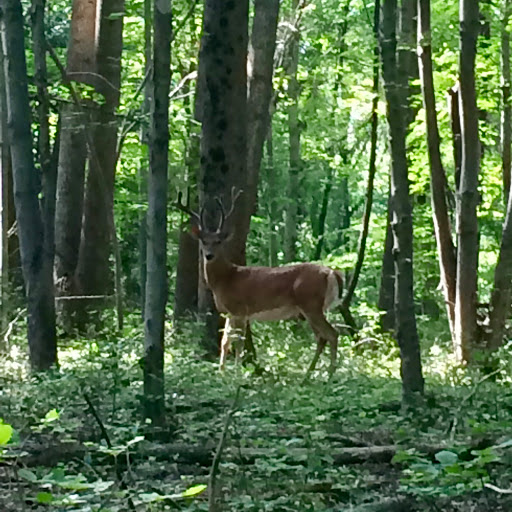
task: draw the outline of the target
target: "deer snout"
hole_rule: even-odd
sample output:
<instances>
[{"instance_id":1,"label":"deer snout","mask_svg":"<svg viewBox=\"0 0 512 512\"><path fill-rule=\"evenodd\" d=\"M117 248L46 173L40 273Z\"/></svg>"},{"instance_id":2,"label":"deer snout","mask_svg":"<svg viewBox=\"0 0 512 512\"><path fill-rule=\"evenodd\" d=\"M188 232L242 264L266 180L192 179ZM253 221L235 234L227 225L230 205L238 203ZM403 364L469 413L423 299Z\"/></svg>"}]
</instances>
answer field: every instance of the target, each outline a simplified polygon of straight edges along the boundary
<instances>
[{"instance_id":1,"label":"deer snout","mask_svg":"<svg viewBox=\"0 0 512 512\"><path fill-rule=\"evenodd\" d=\"M206 260L210 261L214 258L214 254L212 253L205 253L205 256Z\"/></svg>"}]
</instances>

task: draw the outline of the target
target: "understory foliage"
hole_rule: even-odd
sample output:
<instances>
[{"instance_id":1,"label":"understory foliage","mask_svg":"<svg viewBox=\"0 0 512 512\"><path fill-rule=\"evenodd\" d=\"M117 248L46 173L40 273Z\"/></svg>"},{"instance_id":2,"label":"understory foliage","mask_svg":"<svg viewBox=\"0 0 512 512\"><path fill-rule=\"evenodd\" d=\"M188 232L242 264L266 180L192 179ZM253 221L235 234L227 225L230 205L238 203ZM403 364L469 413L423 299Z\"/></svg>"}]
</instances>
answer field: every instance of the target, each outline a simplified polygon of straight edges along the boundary
<instances>
[{"instance_id":1,"label":"understory foliage","mask_svg":"<svg viewBox=\"0 0 512 512\"><path fill-rule=\"evenodd\" d=\"M20 337L12 336L9 355L2 358L0 384L0 461L1 509L6 511L39 510L125 511L130 510L208 510L206 496L209 468L229 413L231 417L218 476L223 511L272 511L405 510L409 511L510 510L512 498L497 491L510 488L512 469L510 360L505 350L492 374L464 370L456 365L447 345L435 343L437 326L429 325L424 361L428 393L424 407L412 415L400 409L400 381L397 349L391 338L364 331L357 346L344 337L340 349L340 366L332 380L327 380L327 357L309 381L303 384L304 369L312 355L312 336L301 321L282 325L254 325L254 336L262 373L231 363L224 375L217 372L216 364L201 360L195 323L168 337L165 365L170 401L166 413L175 420L168 443L156 444L145 438L147 427L141 420L142 371L140 365L143 335L138 327L126 327L122 337L113 337L106 331L91 338L64 342L60 371L28 378ZM239 387L239 400L233 403Z\"/></svg>"}]
</instances>

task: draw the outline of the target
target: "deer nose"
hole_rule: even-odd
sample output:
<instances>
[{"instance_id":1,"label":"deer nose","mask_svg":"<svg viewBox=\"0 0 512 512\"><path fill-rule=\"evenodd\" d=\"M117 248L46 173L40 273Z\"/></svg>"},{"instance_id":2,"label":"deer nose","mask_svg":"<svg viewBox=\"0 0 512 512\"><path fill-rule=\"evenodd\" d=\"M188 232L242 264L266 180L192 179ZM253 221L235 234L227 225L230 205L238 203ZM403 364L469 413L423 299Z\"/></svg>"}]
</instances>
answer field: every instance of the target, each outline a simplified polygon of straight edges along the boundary
<instances>
[{"instance_id":1,"label":"deer nose","mask_svg":"<svg viewBox=\"0 0 512 512\"><path fill-rule=\"evenodd\" d=\"M205 256L206 260L210 261L211 260L215 257L214 256L212 253L206 253Z\"/></svg>"}]
</instances>

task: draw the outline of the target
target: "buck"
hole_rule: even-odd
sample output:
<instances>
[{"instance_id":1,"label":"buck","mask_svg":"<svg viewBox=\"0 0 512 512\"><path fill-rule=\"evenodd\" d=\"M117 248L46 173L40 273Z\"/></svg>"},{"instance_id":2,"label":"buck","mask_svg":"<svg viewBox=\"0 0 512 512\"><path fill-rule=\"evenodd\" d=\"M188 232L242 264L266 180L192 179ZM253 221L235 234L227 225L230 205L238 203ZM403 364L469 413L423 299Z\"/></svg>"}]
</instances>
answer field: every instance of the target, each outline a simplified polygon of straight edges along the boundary
<instances>
[{"instance_id":1,"label":"buck","mask_svg":"<svg viewBox=\"0 0 512 512\"><path fill-rule=\"evenodd\" d=\"M192 233L198 238L203 257L205 280L213 295L218 311L228 315L229 326L226 327L221 344L220 370L224 369L226 361L231 345L231 330L244 332L250 320L272 321L303 317L307 320L316 337L317 345L315 354L306 375L313 371L326 344L330 343L330 361L329 374L333 373L336 367L338 333L325 317L325 312L341 298L343 279L339 272L328 267L311 263L304 263L278 267L244 266L236 265L228 258L227 245L232 233L226 227L241 191L236 194L232 190L231 209L226 213L222 202L216 197L220 217L218 227L213 230L207 228L202 208L199 214L182 205L180 198L176 206L193 218ZM237 345L237 360L239 356L239 350Z\"/></svg>"}]
</instances>

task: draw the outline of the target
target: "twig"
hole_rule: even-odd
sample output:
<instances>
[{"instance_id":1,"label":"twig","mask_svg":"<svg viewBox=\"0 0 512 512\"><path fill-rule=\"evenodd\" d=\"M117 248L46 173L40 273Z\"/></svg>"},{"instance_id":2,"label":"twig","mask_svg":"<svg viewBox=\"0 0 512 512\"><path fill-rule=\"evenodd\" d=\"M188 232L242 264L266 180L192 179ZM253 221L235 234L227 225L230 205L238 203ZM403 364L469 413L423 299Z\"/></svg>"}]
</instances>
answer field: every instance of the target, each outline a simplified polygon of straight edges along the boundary
<instances>
[{"instance_id":1,"label":"twig","mask_svg":"<svg viewBox=\"0 0 512 512\"><path fill-rule=\"evenodd\" d=\"M3 340L5 347L9 347L9 338L11 334L15 324L17 322L21 315L23 315L26 311L26 309L21 309L17 314L13 320L9 322Z\"/></svg>"},{"instance_id":2,"label":"twig","mask_svg":"<svg viewBox=\"0 0 512 512\"><path fill-rule=\"evenodd\" d=\"M185 15L179 24L178 24L171 37L171 44L175 40L178 34L183 27L187 21L193 14L198 3L198 0L194 0L190 8Z\"/></svg>"},{"instance_id":3,"label":"twig","mask_svg":"<svg viewBox=\"0 0 512 512\"><path fill-rule=\"evenodd\" d=\"M485 487L490 489L500 494L512 494L512 489L503 489L498 487L494 485L489 483L485 483L484 486Z\"/></svg>"},{"instance_id":4,"label":"twig","mask_svg":"<svg viewBox=\"0 0 512 512\"><path fill-rule=\"evenodd\" d=\"M112 448L112 444L109 436L104 425L95 408L87 393L83 392L83 396L88 406L91 413L95 419L101 431L102 436L106 443L108 448L110 449Z\"/></svg>"},{"instance_id":5,"label":"twig","mask_svg":"<svg viewBox=\"0 0 512 512\"><path fill-rule=\"evenodd\" d=\"M209 512L217 512L217 503L216 488L217 478L219 471L219 467L222 455L225 445L229 428L233 415L237 409L241 388L240 384L236 391L232 406L231 407L226 416L223 429L214 457L210 471L208 486L208 508Z\"/></svg>"}]
</instances>

